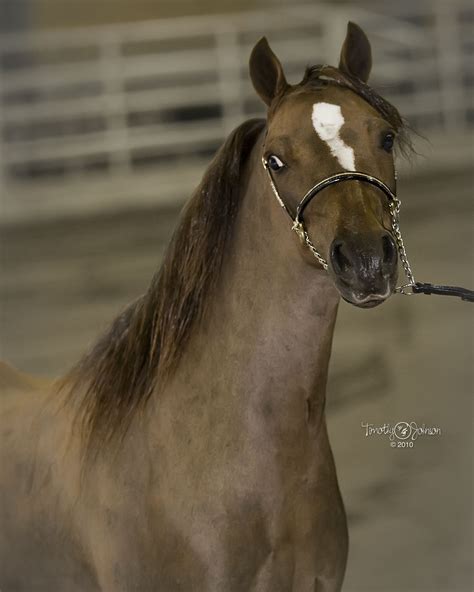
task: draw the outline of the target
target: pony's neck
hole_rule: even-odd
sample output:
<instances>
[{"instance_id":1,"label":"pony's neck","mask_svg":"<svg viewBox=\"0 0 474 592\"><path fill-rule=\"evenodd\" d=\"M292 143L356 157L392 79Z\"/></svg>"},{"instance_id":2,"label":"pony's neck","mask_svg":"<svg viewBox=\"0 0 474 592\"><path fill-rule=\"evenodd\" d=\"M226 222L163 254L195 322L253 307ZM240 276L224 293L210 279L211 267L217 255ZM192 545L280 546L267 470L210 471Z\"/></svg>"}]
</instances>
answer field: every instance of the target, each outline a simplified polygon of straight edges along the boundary
<instances>
[{"instance_id":1,"label":"pony's neck","mask_svg":"<svg viewBox=\"0 0 474 592\"><path fill-rule=\"evenodd\" d=\"M242 200L229 255L225 265L220 286L210 304L206 334L201 346L208 347L210 342L218 344L213 353L219 378L232 389L239 389L238 397L260 398L263 402L278 403L279 414L285 422L292 413L311 413L323 410L328 367L339 296L326 272L316 267L313 261L308 261L307 254L291 229L291 221L275 200L264 170L260 163L262 136L251 153L246 169Z\"/></svg>"}]
</instances>

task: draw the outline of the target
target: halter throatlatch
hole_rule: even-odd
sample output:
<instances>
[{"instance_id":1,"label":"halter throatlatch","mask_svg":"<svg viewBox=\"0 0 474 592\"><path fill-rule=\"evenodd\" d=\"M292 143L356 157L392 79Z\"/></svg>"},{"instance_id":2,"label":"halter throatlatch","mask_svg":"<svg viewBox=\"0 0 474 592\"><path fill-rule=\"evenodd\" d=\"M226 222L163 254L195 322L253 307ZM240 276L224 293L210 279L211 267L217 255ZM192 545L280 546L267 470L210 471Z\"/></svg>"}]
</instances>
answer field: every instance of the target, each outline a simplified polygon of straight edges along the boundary
<instances>
[{"instance_id":1,"label":"halter throatlatch","mask_svg":"<svg viewBox=\"0 0 474 592\"><path fill-rule=\"evenodd\" d=\"M474 291L452 286L445 286L416 282L408 260L399 224L400 201L395 194L383 181L371 175L357 171L341 172L328 177L315 184L303 197L299 203L294 217L281 197L275 184L266 158L262 157L262 164L268 175L272 190L280 205L292 220L292 228L308 248L324 269L328 270L328 263L319 252L311 240L305 227L303 213L306 207L318 193L329 186L346 181L361 181L376 187L384 193L388 199L393 235L396 240L399 256L408 282L396 288L395 292L406 295L419 294L432 294L456 296L466 301L474 302Z\"/></svg>"}]
</instances>

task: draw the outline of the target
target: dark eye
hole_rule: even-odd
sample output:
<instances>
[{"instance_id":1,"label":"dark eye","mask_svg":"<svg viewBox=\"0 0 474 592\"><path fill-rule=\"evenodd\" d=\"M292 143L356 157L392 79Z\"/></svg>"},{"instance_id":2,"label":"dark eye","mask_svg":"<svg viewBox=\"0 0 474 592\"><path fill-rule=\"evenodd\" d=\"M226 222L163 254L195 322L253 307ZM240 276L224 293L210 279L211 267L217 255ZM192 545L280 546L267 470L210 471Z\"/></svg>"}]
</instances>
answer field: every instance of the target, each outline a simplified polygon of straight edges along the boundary
<instances>
[{"instance_id":1,"label":"dark eye","mask_svg":"<svg viewBox=\"0 0 474 592\"><path fill-rule=\"evenodd\" d=\"M395 140L395 136L394 133L390 132L384 135L382 141L382 147L385 151L390 153L393 149Z\"/></svg>"},{"instance_id":2,"label":"dark eye","mask_svg":"<svg viewBox=\"0 0 474 592\"><path fill-rule=\"evenodd\" d=\"M283 162L275 155L270 155L267 160L268 167L272 170L277 171L285 166Z\"/></svg>"}]
</instances>

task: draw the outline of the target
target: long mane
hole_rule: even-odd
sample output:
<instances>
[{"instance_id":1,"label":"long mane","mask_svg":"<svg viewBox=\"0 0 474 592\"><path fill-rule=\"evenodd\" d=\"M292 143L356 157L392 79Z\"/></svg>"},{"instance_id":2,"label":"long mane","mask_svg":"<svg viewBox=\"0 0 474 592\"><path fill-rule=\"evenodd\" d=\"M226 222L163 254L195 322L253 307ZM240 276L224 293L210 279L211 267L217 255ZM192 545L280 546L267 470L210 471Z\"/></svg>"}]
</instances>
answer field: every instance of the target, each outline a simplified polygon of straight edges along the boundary
<instances>
[{"instance_id":1,"label":"long mane","mask_svg":"<svg viewBox=\"0 0 474 592\"><path fill-rule=\"evenodd\" d=\"M233 131L217 153L192 197L183 211L179 223L166 252L162 266L154 276L147 292L126 308L112 323L106 332L60 383L61 388L67 388L69 392L68 400L79 401L78 414L87 451L97 450L96 444L107 444L125 434L134 415L147 401L156 387L162 385L177 366L192 332L202 317L208 297L216 285L228 244L231 239L240 202L242 168L258 135L265 126L265 119L253 119L242 124Z\"/></svg>"}]
</instances>

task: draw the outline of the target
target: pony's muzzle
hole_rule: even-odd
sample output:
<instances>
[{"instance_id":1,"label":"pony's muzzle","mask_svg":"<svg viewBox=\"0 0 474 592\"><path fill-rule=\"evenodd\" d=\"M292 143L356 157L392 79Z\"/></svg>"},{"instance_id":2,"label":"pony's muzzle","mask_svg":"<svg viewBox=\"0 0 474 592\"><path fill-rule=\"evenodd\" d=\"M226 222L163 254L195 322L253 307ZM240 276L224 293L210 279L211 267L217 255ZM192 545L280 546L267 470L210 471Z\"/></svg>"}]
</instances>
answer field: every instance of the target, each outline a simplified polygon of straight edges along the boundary
<instances>
[{"instance_id":1,"label":"pony's muzzle","mask_svg":"<svg viewBox=\"0 0 474 592\"><path fill-rule=\"evenodd\" d=\"M329 253L331 268L338 288L343 298L356 305L365 307L374 306L385 300L393 291L397 277L397 248L394 240L390 233L384 232L376 238L371 238L356 236L352 240L337 238L332 242Z\"/></svg>"}]
</instances>

